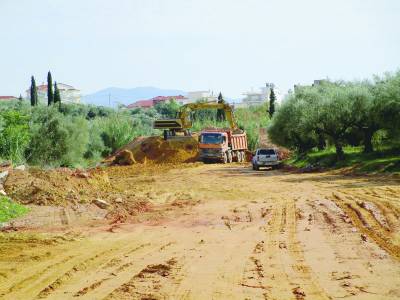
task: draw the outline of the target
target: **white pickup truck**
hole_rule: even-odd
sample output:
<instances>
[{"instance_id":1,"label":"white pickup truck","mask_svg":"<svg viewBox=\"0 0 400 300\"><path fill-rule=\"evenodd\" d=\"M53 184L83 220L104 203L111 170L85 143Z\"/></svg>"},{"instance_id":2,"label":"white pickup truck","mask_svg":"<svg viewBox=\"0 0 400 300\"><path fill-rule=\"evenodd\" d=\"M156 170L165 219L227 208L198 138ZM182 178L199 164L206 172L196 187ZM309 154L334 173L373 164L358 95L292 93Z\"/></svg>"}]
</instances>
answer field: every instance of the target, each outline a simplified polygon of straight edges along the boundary
<instances>
[{"instance_id":1,"label":"white pickup truck","mask_svg":"<svg viewBox=\"0 0 400 300\"><path fill-rule=\"evenodd\" d=\"M252 162L253 170L259 170L260 167L270 167L273 169L280 167L282 163L281 162L279 158L277 150L270 148L264 148L260 149L257 149L254 156L253 157Z\"/></svg>"}]
</instances>

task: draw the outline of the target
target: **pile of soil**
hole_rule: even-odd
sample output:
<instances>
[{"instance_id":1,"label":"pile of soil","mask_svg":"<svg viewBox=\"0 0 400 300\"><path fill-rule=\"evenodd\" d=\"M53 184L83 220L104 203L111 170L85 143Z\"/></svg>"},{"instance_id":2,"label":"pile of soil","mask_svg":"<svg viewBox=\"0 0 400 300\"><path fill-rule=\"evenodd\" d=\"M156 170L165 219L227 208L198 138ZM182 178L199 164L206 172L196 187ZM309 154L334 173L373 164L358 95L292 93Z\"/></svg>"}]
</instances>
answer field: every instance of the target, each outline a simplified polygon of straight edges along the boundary
<instances>
[{"instance_id":1,"label":"pile of soil","mask_svg":"<svg viewBox=\"0 0 400 300\"><path fill-rule=\"evenodd\" d=\"M99 169L95 169L88 171L79 171L63 168L48 170L30 168L27 170L14 170L10 173L4 186L8 196L20 203L24 204L47 205L62 205L84 203L89 203L95 198L107 197L112 188L107 173Z\"/></svg>"},{"instance_id":2,"label":"pile of soil","mask_svg":"<svg viewBox=\"0 0 400 300\"><path fill-rule=\"evenodd\" d=\"M128 164L126 165L137 163L154 163L158 164L169 163L188 163L197 161L199 153L197 138L195 136L191 137L187 137L179 136L166 140L158 136L153 136L149 137L141 137L134 140L121 149L118 150L113 157L108 158L116 164Z\"/></svg>"}]
</instances>

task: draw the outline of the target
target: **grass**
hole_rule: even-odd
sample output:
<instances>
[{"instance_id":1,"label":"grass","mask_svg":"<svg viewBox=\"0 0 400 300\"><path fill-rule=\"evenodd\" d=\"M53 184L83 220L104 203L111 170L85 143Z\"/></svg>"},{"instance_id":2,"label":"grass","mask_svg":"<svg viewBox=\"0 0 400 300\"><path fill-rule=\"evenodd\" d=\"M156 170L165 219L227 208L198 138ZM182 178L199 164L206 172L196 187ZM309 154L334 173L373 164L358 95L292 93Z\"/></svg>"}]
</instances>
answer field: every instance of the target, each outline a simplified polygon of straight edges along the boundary
<instances>
[{"instance_id":1,"label":"grass","mask_svg":"<svg viewBox=\"0 0 400 300\"><path fill-rule=\"evenodd\" d=\"M9 198L4 196L0 196L0 223L9 221L9 220L23 215L29 211L29 209L28 208L24 206L14 202Z\"/></svg>"},{"instance_id":2,"label":"grass","mask_svg":"<svg viewBox=\"0 0 400 300\"><path fill-rule=\"evenodd\" d=\"M353 167L355 171L370 173L386 172L399 173L400 175L400 154L399 150L390 149L368 153L362 153L362 147L344 147L345 159L342 161L337 161L334 147L321 151L313 151L301 156L294 156L286 162L289 164L301 168L311 165L318 165L325 168L334 168Z\"/></svg>"}]
</instances>

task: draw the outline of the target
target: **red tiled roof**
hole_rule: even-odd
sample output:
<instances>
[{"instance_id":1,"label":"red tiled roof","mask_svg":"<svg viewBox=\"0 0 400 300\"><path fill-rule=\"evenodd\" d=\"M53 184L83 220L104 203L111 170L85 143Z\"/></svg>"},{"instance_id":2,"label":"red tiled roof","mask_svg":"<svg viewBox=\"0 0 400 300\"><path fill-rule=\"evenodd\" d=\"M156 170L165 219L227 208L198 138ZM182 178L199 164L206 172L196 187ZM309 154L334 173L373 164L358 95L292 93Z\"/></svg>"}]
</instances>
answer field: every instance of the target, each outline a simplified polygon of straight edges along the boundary
<instances>
[{"instance_id":1,"label":"red tiled roof","mask_svg":"<svg viewBox=\"0 0 400 300\"><path fill-rule=\"evenodd\" d=\"M0 96L1 101L2 100L7 99L17 99L17 97L11 96Z\"/></svg>"},{"instance_id":2,"label":"red tiled roof","mask_svg":"<svg viewBox=\"0 0 400 300\"><path fill-rule=\"evenodd\" d=\"M152 107L156 104L162 101L167 101L171 99L177 99L175 100L183 99L187 98L181 95L176 95L178 96L157 96L147 100L140 100L126 106L128 108L135 108L139 107L146 108Z\"/></svg>"},{"instance_id":3,"label":"red tiled roof","mask_svg":"<svg viewBox=\"0 0 400 300\"><path fill-rule=\"evenodd\" d=\"M158 96L151 99L152 100L157 102L162 101L166 101L172 99L182 99L186 98L182 95L178 95L176 96Z\"/></svg>"},{"instance_id":4,"label":"red tiled roof","mask_svg":"<svg viewBox=\"0 0 400 300\"><path fill-rule=\"evenodd\" d=\"M153 100L140 100L128 105L127 108L135 108L139 107L146 108L152 107L154 105Z\"/></svg>"}]
</instances>

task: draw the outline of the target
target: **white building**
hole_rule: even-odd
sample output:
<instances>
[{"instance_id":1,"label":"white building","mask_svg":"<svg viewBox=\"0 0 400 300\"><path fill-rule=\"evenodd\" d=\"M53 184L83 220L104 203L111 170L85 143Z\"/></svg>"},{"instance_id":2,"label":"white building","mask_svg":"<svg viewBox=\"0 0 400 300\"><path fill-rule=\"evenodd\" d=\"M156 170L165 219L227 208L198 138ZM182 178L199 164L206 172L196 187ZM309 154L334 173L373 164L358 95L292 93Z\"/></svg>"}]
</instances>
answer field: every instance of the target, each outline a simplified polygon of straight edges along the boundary
<instances>
[{"instance_id":1,"label":"white building","mask_svg":"<svg viewBox=\"0 0 400 300\"><path fill-rule=\"evenodd\" d=\"M199 100L204 100L208 102L218 101L217 100L217 98L212 91L208 90L209 91L196 91L188 92L186 96L187 100L187 103L193 103Z\"/></svg>"},{"instance_id":2,"label":"white building","mask_svg":"<svg viewBox=\"0 0 400 300\"><path fill-rule=\"evenodd\" d=\"M65 84L61 83L57 83L57 86L60 92L61 102L64 103L80 103L81 99L81 95L80 90L76 89L72 86ZM47 84L42 83L44 84L37 86L37 90L38 98L39 102L46 103L47 103ZM27 99L30 99L30 89L28 89L27 91L26 89ZM53 90L54 92L54 87Z\"/></svg>"},{"instance_id":3,"label":"white building","mask_svg":"<svg viewBox=\"0 0 400 300\"><path fill-rule=\"evenodd\" d=\"M261 105L268 101L269 101L270 94L271 92L271 88L273 89L276 96L276 101L278 102L280 101L282 97L281 92L277 89L273 83L267 83L265 87L262 87L256 91L252 90L248 92L243 93L244 97L241 102L235 104L235 107L239 108L241 107L245 107L256 106Z\"/></svg>"}]
</instances>

